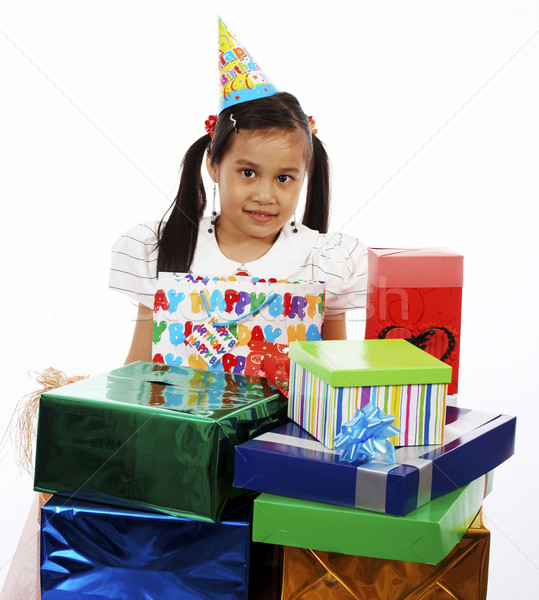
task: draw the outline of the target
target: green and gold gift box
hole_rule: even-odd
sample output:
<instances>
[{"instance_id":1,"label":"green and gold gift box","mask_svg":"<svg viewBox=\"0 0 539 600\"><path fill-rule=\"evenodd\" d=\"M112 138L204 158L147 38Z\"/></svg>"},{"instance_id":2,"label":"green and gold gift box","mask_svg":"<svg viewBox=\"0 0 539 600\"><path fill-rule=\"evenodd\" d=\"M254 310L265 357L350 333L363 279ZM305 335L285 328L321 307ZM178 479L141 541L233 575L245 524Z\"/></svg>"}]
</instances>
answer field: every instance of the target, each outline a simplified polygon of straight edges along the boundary
<instances>
[{"instance_id":1,"label":"green and gold gift box","mask_svg":"<svg viewBox=\"0 0 539 600\"><path fill-rule=\"evenodd\" d=\"M286 546L284 549L282 588L281 600L351 600L355 598L394 600L485 600L487 594L490 535L480 511L461 540L443 560L434 565L422 563L356 556Z\"/></svg>"}]
</instances>

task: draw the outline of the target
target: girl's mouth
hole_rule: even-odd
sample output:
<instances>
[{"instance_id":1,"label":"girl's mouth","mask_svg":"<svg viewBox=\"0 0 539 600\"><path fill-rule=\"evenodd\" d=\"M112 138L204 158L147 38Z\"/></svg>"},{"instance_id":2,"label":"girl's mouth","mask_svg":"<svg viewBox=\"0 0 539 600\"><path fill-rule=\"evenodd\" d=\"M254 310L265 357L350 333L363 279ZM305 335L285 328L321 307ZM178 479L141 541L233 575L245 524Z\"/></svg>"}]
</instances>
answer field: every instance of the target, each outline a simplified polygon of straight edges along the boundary
<instances>
[{"instance_id":1,"label":"girl's mouth","mask_svg":"<svg viewBox=\"0 0 539 600\"><path fill-rule=\"evenodd\" d=\"M245 211L254 221L261 223L266 223L272 220L276 215L272 213L260 211L251 211L247 210Z\"/></svg>"}]
</instances>

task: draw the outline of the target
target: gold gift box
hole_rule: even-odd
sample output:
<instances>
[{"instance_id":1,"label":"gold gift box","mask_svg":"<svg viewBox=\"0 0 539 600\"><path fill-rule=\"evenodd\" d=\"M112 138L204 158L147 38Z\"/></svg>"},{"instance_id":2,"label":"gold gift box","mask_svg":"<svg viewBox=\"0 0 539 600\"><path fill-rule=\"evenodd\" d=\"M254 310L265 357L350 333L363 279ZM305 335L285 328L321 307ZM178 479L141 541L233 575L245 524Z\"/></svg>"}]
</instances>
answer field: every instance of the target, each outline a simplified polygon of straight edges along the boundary
<instances>
[{"instance_id":1,"label":"gold gift box","mask_svg":"<svg viewBox=\"0 0 539 600\"><path fill-rule=\"evenodd\" d=\"M485 524L481 509L474 521L459 543L446 558L436 565L374 558L359 557L285 546L284 553L282 591L281 600L485 600L487 593L490 533Z\"/></svg>"}]
</instances>

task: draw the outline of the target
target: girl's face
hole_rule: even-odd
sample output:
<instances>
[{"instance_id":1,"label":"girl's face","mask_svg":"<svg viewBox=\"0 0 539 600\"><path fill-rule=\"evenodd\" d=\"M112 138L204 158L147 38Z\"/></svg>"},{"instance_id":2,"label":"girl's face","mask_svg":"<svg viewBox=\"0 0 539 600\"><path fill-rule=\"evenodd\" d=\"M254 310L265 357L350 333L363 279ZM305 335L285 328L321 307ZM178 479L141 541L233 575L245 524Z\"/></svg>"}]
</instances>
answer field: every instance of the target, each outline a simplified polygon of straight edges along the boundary
<instances>
[{"instance_id":1,"label":"girl's face","mask_svg":"<svg viewBox=\"0 0 539 600\"><path fill-rule=\"evenodd\" d=\"M242 242L251 237L272 244L281 228L293 217L307 170L308 142L305 133L299 129L290 131L275 129L260 132L241 130L236 134L230 147L218 165L213 164L208 156L207 166L211 177L219 186L221 211L219 219L219 233L226 232Z\"/></svg>"}]
</instances>

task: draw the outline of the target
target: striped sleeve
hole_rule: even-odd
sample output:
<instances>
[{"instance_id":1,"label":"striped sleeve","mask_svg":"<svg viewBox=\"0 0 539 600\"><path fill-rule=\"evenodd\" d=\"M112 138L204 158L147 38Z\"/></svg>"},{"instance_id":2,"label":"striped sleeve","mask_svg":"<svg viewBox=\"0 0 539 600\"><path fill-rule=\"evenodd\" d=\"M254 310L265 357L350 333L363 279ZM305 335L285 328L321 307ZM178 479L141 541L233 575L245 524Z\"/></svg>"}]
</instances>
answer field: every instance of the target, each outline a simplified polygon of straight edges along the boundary
<instances>
[{"instance_id":1,"label":"striped sleeve","mask_svg":"<svg viewBox=\"0 0 539 600\"><path fill-rule=\"evenodd\" d=\"M350 310L365 308L367 291L367 247L355 237L340 233L332 234L320 235L318 243L311 253L309 259L313 270L312 274L314 279L326 282L325 314L334 314Z\"/></svg>"},{"instance_id":2,"label":"striped sleeve","mask_svg":"<svg viewBox=\"0 0 539 600\"><path fill-rule=\"evenodd\" d=\"M157 239L156 234L157 224L140 224L130 229L119 238L112 247L109 287L127 295L143 305L153 308L153 300L155 288L157 265Z\"/></svg>"}]
</instances>

